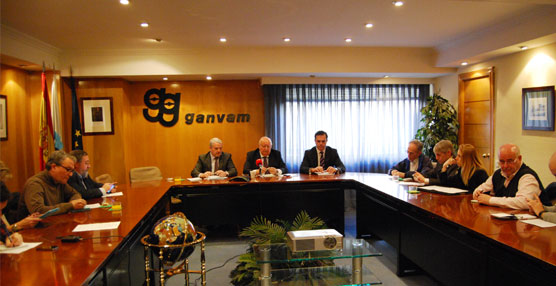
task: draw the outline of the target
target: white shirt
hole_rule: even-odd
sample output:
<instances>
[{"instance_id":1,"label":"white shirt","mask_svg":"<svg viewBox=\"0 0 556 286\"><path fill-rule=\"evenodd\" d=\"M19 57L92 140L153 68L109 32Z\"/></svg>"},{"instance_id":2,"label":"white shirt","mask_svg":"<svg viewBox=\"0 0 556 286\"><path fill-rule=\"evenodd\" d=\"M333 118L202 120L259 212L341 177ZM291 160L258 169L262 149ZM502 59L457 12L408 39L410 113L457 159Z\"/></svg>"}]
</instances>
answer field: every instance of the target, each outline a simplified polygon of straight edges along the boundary
<instances>
[{"instance_id":1,"label":"white shirt","mask_svg":"<svg viewBox=\"0 0 556 286\"><path fill-rule=\"evenodd\" d=\"M416 160L410 161L410 167L409 171L414 171L414 172L418 170L419 164L419 156L418 158L414 159Z\"/></svg>"},{"instance_id":2,"label":"white shirt","mask_svg":"<svg viewBox=\"0 0 556 286\"><path fill-rule=\"evenodd\" d=\"M323 151L320 151L317 149L316 148L317 154L317 166L320 166L320 165L321 157L321 152L322 152L323 156L326 157L325 155L326 147ZM324 166L321 166L321 167L325 168L324 167Z\"/></svg>"}]
</instances>

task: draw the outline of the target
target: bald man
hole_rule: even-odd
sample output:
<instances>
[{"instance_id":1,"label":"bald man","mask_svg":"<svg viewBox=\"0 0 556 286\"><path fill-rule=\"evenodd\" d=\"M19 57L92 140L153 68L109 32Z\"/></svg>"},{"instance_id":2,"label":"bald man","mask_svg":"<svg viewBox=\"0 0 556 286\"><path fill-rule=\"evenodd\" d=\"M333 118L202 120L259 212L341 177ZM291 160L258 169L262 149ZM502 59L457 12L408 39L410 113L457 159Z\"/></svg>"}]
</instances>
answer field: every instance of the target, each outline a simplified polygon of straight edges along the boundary
<instances>
[{"instance_id":1,"label":"bald man","mask_svg":"<svg viewBox=\"0 0 556 286\"><path fill-rule=\"evenodd\" d=\"M513 144L505 144L500 147L498 156L500 169L496 170L485 182L475 189L472 197L477 200L482 204L508 208L528 210L529 208L527 200L531 200L540 195L543 188L542 184L536 172L527 166L522 161L522 157L518 146Z\"/></svg>"},{"instance_id":2,"label":"bald man","mask_svg":"<svg viewBox=\"0 0 556 286\"><path fill-rule=\"evenodd\" d=\"M533 213L538 217L544 220L549 222L556 223L556 206L551 206L553 205L547 206L542 204L538 196L533 199L528 201L529 209ZM549 161L549 168L552 174L556 177L556 152L554 152L551 157ZM544 193L551 197L556 193L556 182L552 182L554 183L549 184L546 189Z\"/></svg>"},{"instance_id":3,"label":"bald man","mask_svg":"<svg viewBox=\"0 0 556 286\"><path fill-rule=\"evenodd\" d=\"M270 138L265 136L260 138L259 143L259 148L256 149L247 153L246 159L243 170L243 174L250 174L250 170L257 170L257 174L261 171L265 174L269 174L280 175L288 172L288 170L285 163L282 159L281 154L279 151L272 149L272 142ZM257 167L256 161L261 158L262 164L261 168Z\"/></svg>"}]
</instances>

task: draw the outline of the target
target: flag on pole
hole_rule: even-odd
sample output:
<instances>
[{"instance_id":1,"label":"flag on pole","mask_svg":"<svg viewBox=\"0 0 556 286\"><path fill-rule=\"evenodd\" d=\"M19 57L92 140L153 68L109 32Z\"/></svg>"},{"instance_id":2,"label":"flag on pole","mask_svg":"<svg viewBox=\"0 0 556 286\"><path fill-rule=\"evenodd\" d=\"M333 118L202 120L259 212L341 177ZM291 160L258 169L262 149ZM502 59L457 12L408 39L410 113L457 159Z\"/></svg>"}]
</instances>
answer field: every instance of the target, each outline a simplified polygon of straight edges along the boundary
<instances>
[{"instance_id":1,"label":"flag on pole","mask_svg":"<svg viewBox=\"0 0 556 286\"><path fill-rule=\"evenodd\" d=\"M46 75L44 69L41 75L42 87L42 94L40 112L40 117L39 130L40 134L39 141L39 157L40 170L44 170L45 166L49 156L54 150L53 130L49 97L47 88Z\"/></svg>"},{"instance_id":2,"label":"flag on pole","mask_svg":"<svg viewBox=\"0 0 556 286\"><path fill-rule=\"evenodd\" d=\"M57 84L56 75L55 73L52 80L51 89L52 119L53 128L54 134L54 146L56 150L63 150L62 136L61 138L62 133L60 111L60 106L58 98L58 89Z\"/></svg>"},{"instance_id":3,"label":"flag on pole","mask_svg":"<svg viewBox=\"0 0 556 286\"><path fill-rule=\"evenodd\" d=\"M83 150L81 127L79 112L77 101L76 89L75 88L73 76L70 73L70 85L72 96L72 143L71 150Z\"/></svg>"}]
</instances>

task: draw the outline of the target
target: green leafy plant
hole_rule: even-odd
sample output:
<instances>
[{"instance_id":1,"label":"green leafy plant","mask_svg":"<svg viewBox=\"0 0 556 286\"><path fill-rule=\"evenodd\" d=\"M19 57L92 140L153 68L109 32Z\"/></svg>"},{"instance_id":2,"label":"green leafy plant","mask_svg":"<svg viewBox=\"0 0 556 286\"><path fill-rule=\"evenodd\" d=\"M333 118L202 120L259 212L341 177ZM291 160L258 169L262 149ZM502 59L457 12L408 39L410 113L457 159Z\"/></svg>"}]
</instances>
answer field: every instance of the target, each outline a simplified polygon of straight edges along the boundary
<instances>
[{"instance_id":1,"label":"green leafy plant","mask_svg":"<svg viewBox=\"0 0 556 286\"><path fill-rule=\"evenodd\" d=\"M286 243L286 235L287 231L303 230L322 229L326 228L326 224L319 218L311 218L306 211L301 211L295 218L293 222L289 222L284 220L279 220L273 222L261 216L254 218L250 225L246 227L240 232L239 236L249 238L249 246L246 253L241 255L238 259L236 268L230 273L231 283L236 286L257 285L257 279L260 268L256 262L256 258L253 249L253 244L265 244ZM286 268L309 267L334 264L332 261L316 261L301 264L297 262L293 263L284 263L278 266L282 269Z\"/></svg>"},{"instance_id":2,"label":"green leafy plant","mask_svg":"<svg viewBox=\"0 0 556 286\"><path fill-rule=\"evenodd\" d=\"M433 150L434 146L438 141L446 139L451 141L454 146L454 150L457 150L459 124L457 112L453 106L444 98L437 93L436 93L426 99L426 104L420 111L423 116L421 120L424 126L417 130L416 138L424 144L423 153L431 158L435 158Z\"/></svg>"}]
</instances>

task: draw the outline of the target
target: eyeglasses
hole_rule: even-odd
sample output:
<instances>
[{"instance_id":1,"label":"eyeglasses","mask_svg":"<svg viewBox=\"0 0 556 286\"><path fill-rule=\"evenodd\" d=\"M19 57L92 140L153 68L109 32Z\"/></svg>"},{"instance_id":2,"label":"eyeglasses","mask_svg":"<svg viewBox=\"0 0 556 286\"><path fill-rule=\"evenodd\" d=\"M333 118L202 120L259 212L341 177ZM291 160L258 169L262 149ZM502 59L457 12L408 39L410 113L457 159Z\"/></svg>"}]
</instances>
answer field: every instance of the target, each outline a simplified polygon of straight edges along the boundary
<instances>
[{"instance_id":1,"label":"eyeglasses","mask_svg":"<svg viewBox=\"0 0 556 286\"><path fill-rule=\"evenodd\" d=\"M57 165L63 168L69 173L73 173L74 169L75 168L69 168L62 165Z\"/></svg>"},{"instance_id":2,"label":"eyeglasses","mask_svg":"<svg viewBox=\"0 0 556 286\"><path fill-rule=\"evenodd\" d=\"M500 166L501 166L505 164L512 164L516 162L517 160L517 158L513 158L515 159L504 160L500 160L498 161Z\"/></svg>"}]
</instances>

